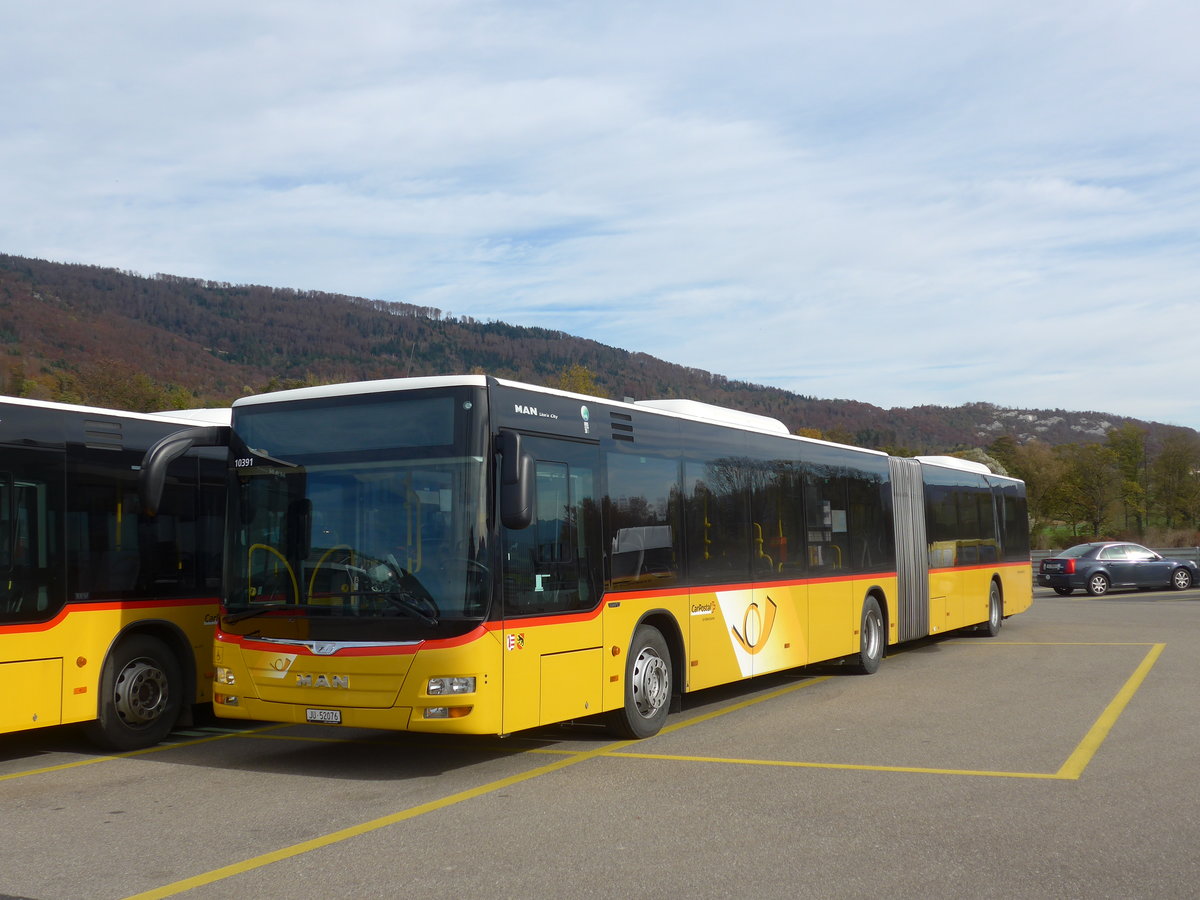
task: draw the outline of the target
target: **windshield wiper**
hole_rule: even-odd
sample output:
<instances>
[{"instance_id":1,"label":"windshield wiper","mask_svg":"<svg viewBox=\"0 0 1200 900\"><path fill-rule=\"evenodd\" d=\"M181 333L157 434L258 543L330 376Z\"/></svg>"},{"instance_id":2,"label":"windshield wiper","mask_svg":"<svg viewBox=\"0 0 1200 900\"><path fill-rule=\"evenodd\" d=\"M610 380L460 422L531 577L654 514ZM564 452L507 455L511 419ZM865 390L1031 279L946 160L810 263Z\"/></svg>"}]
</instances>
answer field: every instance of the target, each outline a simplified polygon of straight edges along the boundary
<instances>
[{"instance_id":1,"label":"windshield wiper","mask_svg":"<svg viewBox=\"0 0 1200 900\"><path fill-rule=\"evenodd\" d=\"M306 609L305 605L294 603L274 603L255 608L251 608L225 615L223 620L228 624L232 624L270 612L286 610L301 610Z\"/></svg>"},{"instance_id":2,"label":"windshield wiper","mask_svg":"<svg viewBox=\"0 0 1200 900\"><path fill-rule=\"evenodd\" d=\"M439 619L426 613L417 607L419 601L411 599L407 593L389 592L385 591L380 594L392 607L419 619L428 625L435 626L439 624Z\"/></svg>"},{"instance_id":3,"label":"windshield wiper","mask_svg":"<svg viewBox=\"0 0 1200 900\"><path fill-rule=\"evenodd\" d=\"M436 615L430 615L418 607L423 601L419 598L413 599L412 595L406 592L391 591L384 589L365 590L339 592L334 596L338 598L361 597L378 599L387 604L389 609L393 609L412 616L431 626L437 626L440 622L440 618Z\"/></svg>"}]
</instances>

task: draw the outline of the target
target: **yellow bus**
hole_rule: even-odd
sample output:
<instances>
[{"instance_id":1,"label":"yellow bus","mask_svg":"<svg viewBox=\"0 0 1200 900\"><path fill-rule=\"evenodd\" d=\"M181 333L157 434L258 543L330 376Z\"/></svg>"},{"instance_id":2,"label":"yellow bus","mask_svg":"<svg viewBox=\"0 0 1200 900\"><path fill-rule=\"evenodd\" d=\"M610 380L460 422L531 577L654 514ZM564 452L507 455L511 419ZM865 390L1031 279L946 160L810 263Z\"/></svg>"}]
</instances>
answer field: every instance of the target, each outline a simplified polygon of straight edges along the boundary
<instances>
[{"instance_id":1,"label":"yellow bus","mask_svg":"<svg viewBox=\"0 0 1200 900\"><path fill-rule=\"evenodd\" d=\"M563 721L601 716L619 735L652 736L687 692L822 661L845 660L855 671L873 673L890 645L960 628L995 635L1004 619L1030 606L1032 586L1024 485L960 460L891 458L883 453L792 436L779 421L683 400L616 402L481 376L402 379L301 389L237 400L232 408L226 578L214 649L214 708L220 717L448 733L502 734ZM175 451L151 451L145 463L149 482Z\"/></svg>"},{"instance_id":2,"label":"yellow bus","mask_svg":"<svg viewBox=\"0 0 1200 900\"><path fill-rule=\"evenodd\" d=\"M0 397L0 733L71 723L84 723L94 740L113 749L131 749L158 742L197 703L211 698L211 649L220 585L226 465L224 451L207 450L181 456L162 474L161 500L156 519L142 515L138 498L139 466L149 446L201 418L217 431L228 426L228 409L159 416Z\"/></svg>"}]
</instances>

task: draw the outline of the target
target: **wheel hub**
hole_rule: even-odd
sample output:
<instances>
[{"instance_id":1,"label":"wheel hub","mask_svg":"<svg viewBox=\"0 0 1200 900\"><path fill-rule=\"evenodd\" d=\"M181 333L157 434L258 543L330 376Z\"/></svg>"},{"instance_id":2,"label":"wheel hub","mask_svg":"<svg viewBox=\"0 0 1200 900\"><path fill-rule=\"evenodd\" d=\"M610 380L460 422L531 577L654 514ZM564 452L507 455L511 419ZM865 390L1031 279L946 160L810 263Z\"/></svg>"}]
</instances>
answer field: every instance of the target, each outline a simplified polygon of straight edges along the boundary
<instances>
[{"instance_id":1,"label":"wheel hub","mask_svg":"<svg viewBox=\"0 0 1200 900\"><path fill-rule=\"evenodd\" d=\"M872 613L867 616L864 625L864 648L869 658L874 658L880 654L882 639L882 621Z\"/></svg>"},{"instance_id":2,"label":"wheel hub","mask_svg":"<svg viewBox=\"0 0 1200 900\"><path fill-rule=\"evenodd\" d=\"M636 659L633 667L632 688L634 703L640 715L647 718L652 717L667 701L670 680L669 671L663 659L648 648L642 650Z\"/></svg>"},{"instance_id":3,"label":"wheel hub","mask_svg":"<svg viewBox=\"0 0 1200 900\"><path fill-rule=\"evenodd\" d=\"M114 686L114 705L118 714L127 725L140 726L153 721L164 713L169 697L168 681L165 673L146 659L137 659L130 662L117 677Z\"/></svg>"}]
</instances>

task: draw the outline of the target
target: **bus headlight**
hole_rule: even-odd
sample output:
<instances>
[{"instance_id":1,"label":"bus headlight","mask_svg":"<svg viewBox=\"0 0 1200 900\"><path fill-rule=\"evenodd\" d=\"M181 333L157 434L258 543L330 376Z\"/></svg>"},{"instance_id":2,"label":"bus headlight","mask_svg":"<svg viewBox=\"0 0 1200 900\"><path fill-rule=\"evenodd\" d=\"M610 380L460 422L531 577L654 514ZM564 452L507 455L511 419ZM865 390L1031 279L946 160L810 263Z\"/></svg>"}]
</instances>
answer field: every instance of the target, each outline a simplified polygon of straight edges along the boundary
<instances>
[{"instance_id":1,"label":"bus headlight","mask_svg":"<svg viewBox=\"0 0 1200 900\"><path fill-rule=\"evenodd\" d=\"M217 684L228 685L236 685L236 677L232 669L225 667L217 666L215 672L215 677L214 679Z\"/></svg>"},{"instance_id":2,"label":"bus headlight","mask_svg":"<svg viewBox=\"0 0 1200 900\"><path fill-rule=\"evenodd\" d=\"M428 695L467 694L476 692L476 678L472 676L454 676L452 677L438 677L430 679L427 686Z\"/></svg>"}]
</instances>

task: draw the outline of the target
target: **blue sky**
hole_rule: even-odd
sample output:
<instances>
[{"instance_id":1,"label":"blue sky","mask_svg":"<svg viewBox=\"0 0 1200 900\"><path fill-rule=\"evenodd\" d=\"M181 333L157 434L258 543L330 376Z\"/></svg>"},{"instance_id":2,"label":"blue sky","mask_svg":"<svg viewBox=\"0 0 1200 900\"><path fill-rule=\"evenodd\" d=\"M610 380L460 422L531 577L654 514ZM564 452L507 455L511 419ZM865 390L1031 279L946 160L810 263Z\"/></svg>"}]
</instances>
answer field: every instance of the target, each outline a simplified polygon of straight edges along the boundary
<instances>
[{"instance_id":1,"label":"blue sky","mask_svg":"<svg viewBox=\"0 0 1200 900\"><path fill-rule=\"evenodd\" d=\"M450 314L554 328L701 369L819 397L853 399L888 407L985 401L1005 406L1097 411L1200 427L1200 5L1182 0L855 2L485 2L481 0L87 3L9 4L0 38L0 252L223 281L319 290L435 306Z\"/></svg>"}]
</instances>

